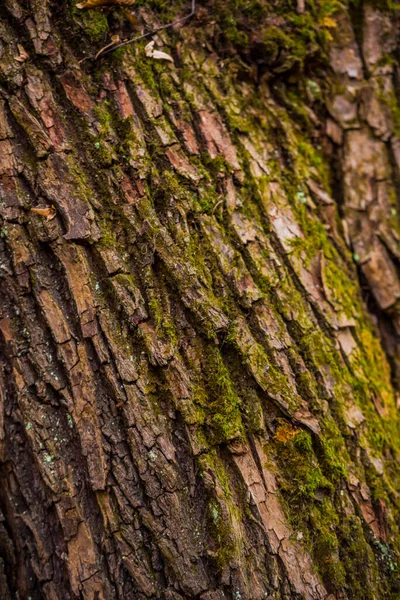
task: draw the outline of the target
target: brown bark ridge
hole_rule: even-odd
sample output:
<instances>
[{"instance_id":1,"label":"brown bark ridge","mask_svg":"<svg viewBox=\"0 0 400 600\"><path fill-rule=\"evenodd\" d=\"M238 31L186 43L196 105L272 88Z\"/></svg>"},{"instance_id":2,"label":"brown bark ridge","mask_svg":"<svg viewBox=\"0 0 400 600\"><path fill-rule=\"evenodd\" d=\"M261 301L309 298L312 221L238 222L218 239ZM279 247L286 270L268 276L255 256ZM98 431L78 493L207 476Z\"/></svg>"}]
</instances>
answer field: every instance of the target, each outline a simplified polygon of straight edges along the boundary
<instances>
[{"instance_id":1,"label":"brown bark ridge","mask_svg":"<svg viewBox=\"0 0 400 600\"><path fill-rule=\"evenodd\" d=\"M398 412L400 308L398 186L400 177L398 29L396 9L385 3L211 1L200 6L189 24L158 32L152 52L145 52L146 39L94 60L93 56L115 36L132 35L130 22L120 6L81 11L67 0L2 0L0 16L0 599L65 600L178 600L395 599L400 597L399 466L399 421ZM186 3L170 7L156 0L138 8L139 33L186 13Z\"/></svg>"}]
</instances>

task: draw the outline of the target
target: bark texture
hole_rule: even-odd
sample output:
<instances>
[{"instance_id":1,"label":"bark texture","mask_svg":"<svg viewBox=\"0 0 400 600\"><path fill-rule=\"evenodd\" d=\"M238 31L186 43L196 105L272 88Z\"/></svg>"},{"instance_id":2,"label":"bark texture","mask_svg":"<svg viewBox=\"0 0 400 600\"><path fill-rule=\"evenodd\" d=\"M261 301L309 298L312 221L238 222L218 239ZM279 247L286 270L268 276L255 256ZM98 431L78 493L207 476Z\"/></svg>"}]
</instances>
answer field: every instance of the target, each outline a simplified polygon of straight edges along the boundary
<instances>
[{"instance_id":1,"label":"bark texture","mask_svg":"<svg viewBox=\"0 0 400 600\"><path fill-rule=\"evenodd\" d=\"M395 599L400 597L399 466L400 443L397 392L400 379L400 225L399 221L400 139L398 25L396 9L385 3L210 1L187 26L156 35L154 48L171 55L172 62L145 55L145 40L95 60L90 58L116 34L126 35L131 25L121 7L78 11L68 0L2 0L0 16L0 599L65 600L182 600ZM140 31L185 13L189 6L168 7L154 1L138 10Z\"/></svg>"}]
</instances>

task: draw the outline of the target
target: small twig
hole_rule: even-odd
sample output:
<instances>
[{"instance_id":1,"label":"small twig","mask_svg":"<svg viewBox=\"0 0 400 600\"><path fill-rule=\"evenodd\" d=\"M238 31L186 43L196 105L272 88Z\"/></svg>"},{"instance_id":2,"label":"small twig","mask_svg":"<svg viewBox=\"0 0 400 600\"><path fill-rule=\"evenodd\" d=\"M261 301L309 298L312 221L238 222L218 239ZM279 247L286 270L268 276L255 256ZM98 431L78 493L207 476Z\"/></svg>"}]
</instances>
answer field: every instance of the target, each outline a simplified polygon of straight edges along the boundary
<instances>
[{"instance_id":1,"label":"small twig","mask_svg":"<svg viewBox=\"0 0 400 600\"><path fill-rule=\"evenodd\" d=\"M98 51L96 55L94 55L94 59L97 60L98 57L105 51L113 46L115 46L113 45L119 42L115 41L115 40L110 42L109 43ZM118 37L120 40L119 36ZM85 60L84 58L83 60Z\"/></svg>"},{"instance_id":2,"label":"small twig","mask_svg":"<svg viewBox=\"0 0 400 600\"><path fill-rule=\"evenodd\" d=\"M107 46L101 50L93 57L97 60L101 56L103 56L119 48L151 36L160 31L169 28L186 21L190 18L195 14L196 4L196 0L192 0L191 10L190 13L176 20L161 26L153 30L132 38L126 40L121 42L110 48Z\"/></svg>"},{"instance_id":3,"label":"small twig","mask_svg":"<svg viewBox=\"0 0 400 600\"><path fill-rule=\"evenodd\" d=\"M222 204L223 200L224 199L220 199L213 208L212 213L213 216L215 213L217 208Z\"/></svg>"}]
</instances>

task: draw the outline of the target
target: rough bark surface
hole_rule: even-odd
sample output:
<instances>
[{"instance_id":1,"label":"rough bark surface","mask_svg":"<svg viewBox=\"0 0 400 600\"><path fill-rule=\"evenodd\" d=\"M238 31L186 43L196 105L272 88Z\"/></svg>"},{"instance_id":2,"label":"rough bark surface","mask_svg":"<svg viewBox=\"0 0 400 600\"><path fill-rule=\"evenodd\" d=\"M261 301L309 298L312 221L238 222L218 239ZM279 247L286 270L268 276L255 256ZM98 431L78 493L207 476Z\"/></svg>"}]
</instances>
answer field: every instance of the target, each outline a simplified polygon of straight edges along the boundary
<instances>
[{"instance_id":1,"label":"rough bark surface","mask_svg":"<svg viewBox=\"0 0 400 600\"><path fill-rule=\"evenodd\" d=\"M171 55L172 62L146 55L143 41L94 60L90 57L128 27L122 7L80 11L66 0L2 0L0 16L0 599L65 600L146 600L379 599L400 597L399 467L400 449L397 391L400 379L400 236L398 185L400 178L398 27L395 10L384 3L340 5L334 2L249 3L219 2L200 7L190 25L156 35L155 48ZM139 30L156 26L168 10L155 2L139 10ZM189 9L182 4L172 16Z\"/></svg>"}]
</instances>

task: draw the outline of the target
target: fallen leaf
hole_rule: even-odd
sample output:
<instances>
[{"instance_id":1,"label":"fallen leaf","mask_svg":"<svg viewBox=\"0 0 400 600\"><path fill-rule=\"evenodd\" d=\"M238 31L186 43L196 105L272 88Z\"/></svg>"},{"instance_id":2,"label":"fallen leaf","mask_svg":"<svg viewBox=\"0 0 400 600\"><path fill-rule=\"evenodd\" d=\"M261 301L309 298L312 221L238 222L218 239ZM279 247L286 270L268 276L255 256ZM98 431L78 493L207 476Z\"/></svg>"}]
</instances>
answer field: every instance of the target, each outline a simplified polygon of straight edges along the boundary
<instances>
[{"instance_id":1,"label":"fallen leaf","mask_svg":"<svg viewBox=\"0 0 400 600\"><path fill-rule=\"evenodd\" d=\"M29 55L26 51L21 44L17 44L17 47L19 52L19 56L16 56L15 59L16 61L21 62L21 63L26 61L29 57Z\"/></svg>"},{"instance_id":2,"label":"fallen leaf","mask_svg":"<svg viewBox=\"0 0 400 600\"><path fill-rule=\"evenodd\" d=\"M163 52L158 50L154 50L154 40L150 42L145 46L145 52L147 57L149 57L161 60L167 60L171 62L174 62L172 57L166 53Z\"/></svg>"},{"instance_id":3,"label":"fallen leaf","mask_svg":"<svg viewBox=\"0 0 400 600\"><path fill-rule=\"evenodd\" d=\"M136 15L132 13L127 9L124 9L123 12L125 17L130 23L133 29L138 29L139 27L139 21Z\"/></svg>"},{"instance_id":4,"label":"fallen leaf","mask_svg":"<svg viewBox=\"0 0 400 600\"><path fill-rule=\"evenodd\" d=\"M327 28L337 28L337 22L332 18L328 16L326 16L322 18L320 22L320 25Z\"/></svg>"},{"instance_id":5,"label":"fallen leaf","mask_svg":"<svg viewBox=\"0 0 400 600\"><path fill-rule=\"evenodd\" d=\"M153 52L155 42L154 41L150 41L145 47L145 52L146 56L151 57Z\"/></svg>"},{"instance_id":6,"label":"fallen leaf","mask_svg":"<svg viewBox=\"0 0 400 600\"><path fill-rule=\"evenodd\" d=\"M39 208L31 208L31 212L33 212L38 215L43 217L48 221L53 220L56 215L56 210L54 206L53 205L49 207Z\"/></svg>"},{"instance_id":7,"label":"fallen leaf","mask_svg":"<svg viewBox=\"0 0 400 600\"><path fill-rule=\"evenodd\" d=\"M99 7L117 5L126 6L130 6L134 4L136 0L87 0L87 1L76 4L76 7L80 9L87 9Z\"/></svg>"},{"instance_id":8,"label":"fallen leaf","mask_svg":"<svg viewBox=\"0 0 400 600\"><path fill-rule=\"evenodd\" d=\"M167 60L171 62L174 62L172 57L166 53L165 53L161 51L155 50L152 55L152 57L156 59Z\"/></svg>"}]
</instances>

